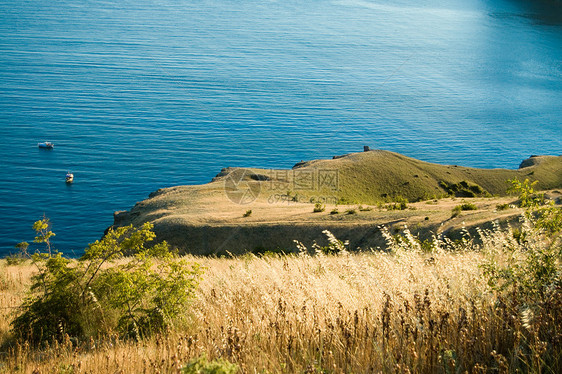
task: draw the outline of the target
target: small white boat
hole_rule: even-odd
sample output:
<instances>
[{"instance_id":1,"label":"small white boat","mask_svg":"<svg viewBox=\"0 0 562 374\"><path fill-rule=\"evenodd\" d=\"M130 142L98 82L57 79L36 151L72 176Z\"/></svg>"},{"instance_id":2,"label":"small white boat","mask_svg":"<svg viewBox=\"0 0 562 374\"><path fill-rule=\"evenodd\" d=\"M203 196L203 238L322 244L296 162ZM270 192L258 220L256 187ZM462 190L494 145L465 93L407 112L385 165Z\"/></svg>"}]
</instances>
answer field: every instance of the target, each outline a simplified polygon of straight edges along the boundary
<instances>
[{"instance_id":1,"label":"small white boat","mask_svg":"<svg viewBox=\"0 0 562 374\"><path fill-rule=\"evenodd\" d=\"M40 142L42 143L38 143L38 147L41 148L48 149L52 149L54 148L54 144L51 142Z\"/></svg>"},{"instance_id":2,"label":"small white boat","mask_svg":"<svg viewBox=\"0 0 562 374\"><path fill-rule=\"evenodd\" d=\"M68 172L65 177L66 183L72 183L74 179L74 175L72 173Z\"/></svg>"}]
</instances>

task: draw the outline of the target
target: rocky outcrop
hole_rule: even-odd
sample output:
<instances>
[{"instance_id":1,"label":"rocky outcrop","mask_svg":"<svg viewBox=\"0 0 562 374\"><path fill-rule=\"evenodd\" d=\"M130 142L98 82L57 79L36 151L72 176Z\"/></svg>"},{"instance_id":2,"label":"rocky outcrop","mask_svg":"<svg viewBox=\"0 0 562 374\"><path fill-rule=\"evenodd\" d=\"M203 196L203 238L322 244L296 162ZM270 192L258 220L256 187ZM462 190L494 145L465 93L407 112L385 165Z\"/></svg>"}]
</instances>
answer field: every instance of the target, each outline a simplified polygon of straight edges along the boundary
<instances>
[{"instance_id":1,"label":"rocky outcrop","mask_svg":"<svg viewBox=\"0 0 562 374\"><path fill-rule=\"evenodd\" d=\"M538 165L541 159L541 156L533 155L531 155L530 158L523 160L519 166L519 169L530 167L536 165Z\"/></svg>"}]
</instances>

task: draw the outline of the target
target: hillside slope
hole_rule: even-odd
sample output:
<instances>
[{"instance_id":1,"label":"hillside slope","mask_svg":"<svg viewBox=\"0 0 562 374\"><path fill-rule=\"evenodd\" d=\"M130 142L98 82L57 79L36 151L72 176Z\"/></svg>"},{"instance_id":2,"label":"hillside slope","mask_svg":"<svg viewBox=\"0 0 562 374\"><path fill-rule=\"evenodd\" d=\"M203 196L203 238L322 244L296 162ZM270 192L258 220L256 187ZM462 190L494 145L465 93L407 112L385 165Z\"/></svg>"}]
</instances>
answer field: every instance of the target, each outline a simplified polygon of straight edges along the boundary
<instances>
[{"instance_id":1,"label":"hillside slope","mask_svg":"<svg viewBox=\"0 0 562 374\"><path fill-rule=\"evenodd\" d=\"M482 169L465 167L454 165L449 166L430 163L411 158L392 152L380 150L374 150L368 152L356 153L330 160L317 160L299 164L295 169L337 170L339 179L339 189L337 196L351 202L364 203L375 203L382 200L395 198L401 196L410 201L424 200L441 196L447 192L443 185L456 185L465 180L469 186L480 186L485 194L505 196L508 185L506 180L515 178L522 179L538 180L537 188L543 190L562 187L562 157L548 156L535 156L521 163L528 166L516 170L502 169Z\"/></svg>"}]
</instances>

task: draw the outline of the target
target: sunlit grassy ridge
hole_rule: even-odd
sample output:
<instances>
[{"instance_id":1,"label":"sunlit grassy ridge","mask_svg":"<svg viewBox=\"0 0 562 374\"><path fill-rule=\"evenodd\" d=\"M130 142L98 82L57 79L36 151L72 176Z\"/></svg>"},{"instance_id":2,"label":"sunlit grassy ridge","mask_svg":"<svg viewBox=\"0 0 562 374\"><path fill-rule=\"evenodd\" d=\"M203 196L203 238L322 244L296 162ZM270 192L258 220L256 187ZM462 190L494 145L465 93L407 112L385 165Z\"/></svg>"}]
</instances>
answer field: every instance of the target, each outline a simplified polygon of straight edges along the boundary
<instances>
[{"instance_id":1,"label":"sunlit grassy ridge","mask_svg":"<svg viewBox=\"0 0 562 374\"><path fill-rule=\"evenodd\" d=\"M550 156L533 157L525 161L522 169L481 169L433 164L414 159L392 152L379 150L352 154L334 159L299 163L291 170L248 169L236 186L229 182L229 176L239 170L235 168L224 169L211 183L193 186L178 186L159 190L127 212L116 215L115 226L153 222L158 238L165 239L182 251L199 254L252 251L261 248L273 249L277 248L292 249L292 238L305 241L322 240L321 230L328 229L362 247L378 245L373 241L373 230L380 224L393 225L400 222L427 232L455 225L458 230L464 221L468 225L505 218L518 213L512 211L494 212L496 205L512 203L502 198L507 194L510 178L537 180L536 189L562 188L562 157ZM359 204L374 205L397 201L412 201L441 198L449 194L460 196L481 196L500 195L498 201L478 202L478 211L450 220L451 202L443 199L437 206L420 203L408 207L416 210L393 211L386 208L360 211ZM242 204L237 201L244 193L255 194L255 199ZM327 205L324 211L313 213L316 202ZM329 214L337 207L340 214ZM245 215L248 210L253 210L250 216ZM358 214L345 214L353 210Z\"/></svg>"},{"instance_id":2,"label":"sunlit grassy ridge","mask_svg":"<svg viewBox=\"0 0 562 374\"><path fill-rule=\"evenodd\" d=\"M412 201L428 199L441 196L447 192L439 183L444 182L451 184L465 181L472 185L477 185L490 194L495 195L505 195L507 189L506 180L515 178L522 179L528 178L539 181L537 188L542 189L549 189L562 187L562 157L545 156L541 157L534 157L528 160L529 167L515 170L505 169L482 169L451 165L442 165L425 162L392 152L380 150L374 150L368 152L356 153L332 160L316 160L302 164L299 168L309 168L329 170L333 169L338 170L339 180L339 188L338 197L354 202L372 204L382 200L386 195L390 198L400 196Z\"/></svg>"},{"instance_id":3,"label":"sunlit grassy ridge","mask_svg":"<svg viewBox=\"0 0 562 374\"><path fill-rule=\"evenodd\" d=\"M562 187L562 156L534 156L522 162L520 169L486 169L465 167L456 165L442 165L422 161L393 152L381 150L373 150L366 152L354 153L327 160L316 160L298 163L289 174L279 170L251 169L256 175L263 176L264 180L256 183L262 184L261 192L271 192L270 186L276 186L275 179L287 179L286 189L294 196L296 194L304 197L325 196L333 196L341 200L353 203L374 204L381 201L388 201L400 196L410 201L424 200L445 196L449 193L443 184L457 184L463 181L472 186L480 186L482 190L481 196L486 194L506 196L508 186L505 181L516 178L522 180L527 178L538 181L537 189L544 190ZM336 190L332 185L325 187L317 178L314 184L295 186L295 179L307 171L316 172L312 177L318 177L318 172L337 172ZM221 182L233 168L222 172L217 179Z\"/></svg>"}]
</instances>

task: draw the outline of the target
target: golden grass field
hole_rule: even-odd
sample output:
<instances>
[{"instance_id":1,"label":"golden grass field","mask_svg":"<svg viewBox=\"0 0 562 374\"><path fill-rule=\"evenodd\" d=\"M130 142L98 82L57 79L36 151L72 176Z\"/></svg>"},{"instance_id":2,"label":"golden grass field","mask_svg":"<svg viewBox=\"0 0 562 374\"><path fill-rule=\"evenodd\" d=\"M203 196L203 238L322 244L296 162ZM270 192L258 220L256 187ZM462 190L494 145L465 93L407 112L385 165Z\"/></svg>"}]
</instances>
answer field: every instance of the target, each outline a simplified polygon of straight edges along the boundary
<instances>
[{"instance_id":1,"label":"golden grass field","mask_svg":"<svg viewBox=\"0 0 562 374\"><path fill-rule=\"evenodd\" d=\"M498 238L480 247L459 247L454 251L437 250L426 254L415 247L398 246L391 252L344 253L338 256L308 255L257 257L251 254L234 258L186 257L206 268L192 306L184 312L189 321L163 335L138 342L124 341L112 337L99 341L74 342L70 338L46 348L33 348L26 344L10 342L9 323L26 292L34 268L29 264L10 266L0 261L0 339L5 342L0 352L0 373L177 373L186 362L203 354L212 359L220 357L238 365L241 373L454 373L458 372L505 373L518 367L527 372L541 372L546 349L533 328L533 316L511 305L510 300L501 298L489 288L480 266L493 253L497 261L503 261Z\"/></svg>"}]
</instances>

